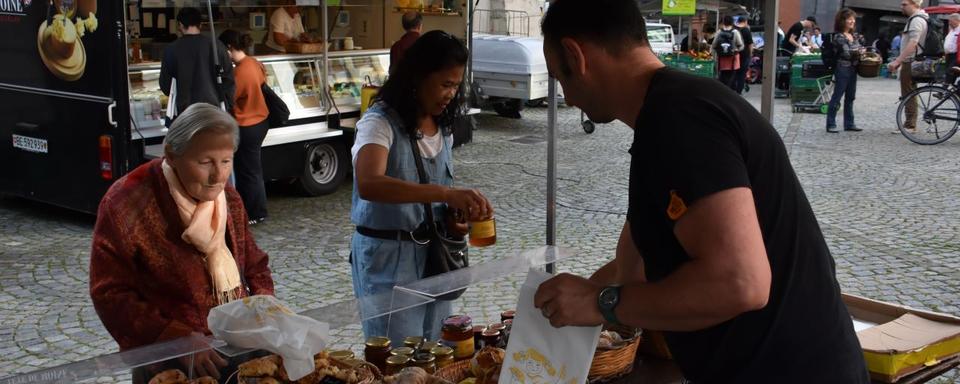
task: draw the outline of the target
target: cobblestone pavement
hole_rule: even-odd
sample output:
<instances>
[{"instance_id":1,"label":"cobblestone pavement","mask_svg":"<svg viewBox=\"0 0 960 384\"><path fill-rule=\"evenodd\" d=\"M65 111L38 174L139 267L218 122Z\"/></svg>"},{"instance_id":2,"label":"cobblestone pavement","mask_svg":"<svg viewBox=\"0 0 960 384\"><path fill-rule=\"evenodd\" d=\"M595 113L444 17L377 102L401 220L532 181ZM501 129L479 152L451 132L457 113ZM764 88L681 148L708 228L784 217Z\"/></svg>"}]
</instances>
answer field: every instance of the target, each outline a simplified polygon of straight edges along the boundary
<instances>
[{"instance_id":1,"label":"cobblestone pavement","mask_svg":"<svg viewBox=\"0 0 960 384\"><path fill-rule=\"evenodd\" d=\"M898 86L894 80L861 80L856 110L861 133L826 134L823 115L791 113L788 100L777 100L775 127L785 139L793 163L811 201L837 263L839 281L846 292L960 316L960 206L956 186L960 184L960 138L930 148L912 144L900 135L892 135ZM93 218L13 198L1 198L0 203L0 377L76 361L115 351L116 347L94 313L87 294L87 267ZM489 261L542 245L545 239L546 108L524 110L523 120L505 119L489 114L481 114L473 143L456 150L456 177L460 185L478 187L492 200L497 210L498 242L495 246L470 251L475 262ZM585 134L578 125L579 110L561 108L559 136L558 243L576 251L578 258L560 263L559 269L587 275L610 258L625 215L631 130L620 123L599 126L594 135ZM352 227L348 221L350 185L331 195L317 198L300 197L273 187L269 196L270 221L253 229L261 247L270 253L278 296L297 310L307 310L349 300L352 294L347 256ZM512 308L524 274L519 272L474 286L457 304L458 311L471 314L479 323L497 320L500 310ZM357 325L333 330L334 347L360 350L362 337ZM97 380L102 383L129 379L123 371ZM942 383L960 381L956 370L938 379ZM746 97L759 107L757 88Z\"/></svg>"}]
</instances>

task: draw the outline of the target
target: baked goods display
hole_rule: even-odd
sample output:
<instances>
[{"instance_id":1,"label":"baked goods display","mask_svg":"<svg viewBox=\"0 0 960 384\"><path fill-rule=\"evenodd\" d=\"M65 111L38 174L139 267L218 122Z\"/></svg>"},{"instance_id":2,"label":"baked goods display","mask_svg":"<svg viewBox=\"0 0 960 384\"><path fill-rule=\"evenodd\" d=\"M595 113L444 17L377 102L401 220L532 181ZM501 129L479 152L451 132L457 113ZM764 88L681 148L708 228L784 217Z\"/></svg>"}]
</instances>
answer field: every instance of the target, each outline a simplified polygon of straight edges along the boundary
<instances>
[{"instance_id":1,"label":"baked goods display","mask_svg":"<svg viewBox=\"0 0 960 384\"><path fill-rule=\"evenodd\" d=\"M281 356L272 355L256 359L240 364L238 374L240 382L261 384L270 383L292 383L303 384L334 383L355 384L376 383L375 377L379 376L379 371L368 363L356 360L344 361L331 358L328 352L324 351L314 356L315 368L314 372L296 381L290 380L283 366Z\"/></svg>"},{"instance_id":2,"label":"baked goods display","mask_svg":"<svg viewBox=\"0 0 960 384\"><path fill-rule=\"evenodd\" d=\"M154 376L149 382L149 384L188 384L188 379L186 375L181 371L177 369L173 369L169 370L163 371Z\"/></svg>"}]
</instances>

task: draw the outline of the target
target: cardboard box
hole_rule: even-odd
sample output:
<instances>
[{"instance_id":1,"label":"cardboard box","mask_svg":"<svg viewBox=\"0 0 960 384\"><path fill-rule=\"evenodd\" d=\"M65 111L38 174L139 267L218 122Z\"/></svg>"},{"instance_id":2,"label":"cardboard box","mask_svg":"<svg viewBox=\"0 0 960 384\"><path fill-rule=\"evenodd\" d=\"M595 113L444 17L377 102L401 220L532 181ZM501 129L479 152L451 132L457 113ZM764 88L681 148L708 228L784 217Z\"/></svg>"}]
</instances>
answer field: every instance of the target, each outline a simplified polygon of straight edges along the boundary
<instances>
[{"instance_id":1,"label":"cardboard box","mask_svg":"<svg viewBox=\"0 0 960 384\"><path fill-rule=\"evenodd\" d=\"M871 377L875 380L890 383L894 383L910 375L919 375L928 370L940 370L944 364L956 364L960 351L960 318L948 315L918 310L903 306L868 299L853 295L844 294L843 299L853 319L857 333Z\"/></svg>"}]
</instances>

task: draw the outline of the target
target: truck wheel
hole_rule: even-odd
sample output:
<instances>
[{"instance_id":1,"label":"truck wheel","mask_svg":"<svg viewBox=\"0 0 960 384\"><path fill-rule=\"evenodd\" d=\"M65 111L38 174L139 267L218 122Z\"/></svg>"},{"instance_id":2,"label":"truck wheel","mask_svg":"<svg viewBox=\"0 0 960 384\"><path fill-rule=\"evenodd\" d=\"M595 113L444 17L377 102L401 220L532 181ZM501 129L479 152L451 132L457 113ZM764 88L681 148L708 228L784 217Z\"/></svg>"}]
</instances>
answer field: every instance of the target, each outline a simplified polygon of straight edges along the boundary
<instances>
[{"instance_id":1,"label":"truck wheel","mask_svg":"<svg viewBox=\"0 0 960 384\"><path fill-rule=\"evenodd\" d=\"M582 122L582 128L586 134L592 134L595 130L595 123L590 120L586 120Z\"/></svg>"},{"instance_id":2,"label":"truck wheel","mask_svg":"<svg viewBox=\"0 0 960 384\"><path fill-rule=\"evenodd\" d=\"M348 169L347 156L342 144L338 142L320 142L309 145L306 150L303 173L299 179L302 191L309 196L317 196L329 194L336 191L345 178Z\"/></svg>"},{"instance_id":3,"label":"truck wheel","mask_svg":"<svg viewBox=\"0 0 960 384\"><path fill-rule=\"evenodd\" d=\"M503 117L513 118L517 119L521 118L520 112L523 108L523 101L519 99L508 99L501 102L495 103L493 107L497 114Z\"/></svg>"}]
</instances>

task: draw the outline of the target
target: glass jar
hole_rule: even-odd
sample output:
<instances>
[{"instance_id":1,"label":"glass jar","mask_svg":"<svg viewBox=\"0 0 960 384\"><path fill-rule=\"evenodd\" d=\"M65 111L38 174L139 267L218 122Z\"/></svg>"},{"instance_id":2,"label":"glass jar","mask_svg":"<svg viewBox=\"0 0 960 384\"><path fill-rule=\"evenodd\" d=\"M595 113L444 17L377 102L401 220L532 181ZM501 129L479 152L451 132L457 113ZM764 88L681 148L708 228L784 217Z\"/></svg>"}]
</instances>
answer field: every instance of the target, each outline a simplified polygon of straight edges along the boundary
<instances>
[{"instance_id":1,"label":"glass jar","mask_svg":"<svg viewBox=\"0 0 960 384\"><path fill-rule=\"evenodd\" d=\"M412 357L413 353L415 352L413 348L407 347L398 347L396 348L395 348L390 351L390 355L395 356L403 356Z\"/></svg>"},{"instance_id":2,"label":"glass jar","mask_svg":"<svg viewBox=\"0 0 960 384\"><path fill-rule=\"evenodd\" d=\"M508 345L512 329L513 319L508 319L503 321L503 325L504 324L506 328L505 329L502 333L502 337L504 346Z\"/></svg>"},{"instance_id":3,"label":"glass jar","mask_svg":"<svg viewBox=\"0 0 960 384\"><path fill-rule=\"evenodd\" d=\"M404 346L407 347L415 349L424 341L424 337L408 337L404 339Z\"/></svg>"},{"instance_id":4,"label":"glass jar","mask_svg":"<svg viewBox=\"0 0 960 384\"><path fill-rule=\"evenodd\" d=\"M485 347L492 347L501 348L501 331L488 328L482 335L483 343Z\"/></svg>"},{"instance_id":5,"label":"glass jar","mask_svg":"<svg viewBox=\"0 0 960 384\"><path fill-rule=\"evenodd\" d=\"M511 320L515 318L516 311L514 310L506 310L508 311L503 311L501 314L501 322L505 322L507 320Z\"/></svg>"},{"instance_id":6,"label":"glass jar","mask_svg":"<svg viewBox=\"0 0 960 384\"><path fill-rule=\"evenodd\" d=\"M424 369L428 374L432 374L436 372L436 359L434 355L429 352L421 352L416 353L411 361L410 366L418 367Z\"/></svg>"},{"instance_id":7,"label":"glass jar","mask_svg":"<svg viewBox=\"0 0 960 384\"><path fill-rule=\"evenodd\" d=\"M354 359L355 355L352 351L346 350L338 350L336 351L331 351L329 354L329 358L341 361L345 361L349 360Z\"/></svg>"},{"instance_id":8,"label":"glass jar","mask_svg":"<svg viewBox=\"0 0 960 384\"><path fill-rule=\"evenodd\" d=\"M453 349L449 347L445 346L439 346L432 349L431 352L436 358L436 365L439 370L455 362L453 354Z\"/></svg>"},{"instance_id":9,"label":"glass jar","mask_svg":"<svg viewBox=\"0 0 960 384\"><path fill-rule=\"evenodd\" d=\"M426 352L430 352L435 348L441 346L441 344L437 341L424 341L421 345L419 350L422 351Z\"/></svg>"},{"instance_id":10,"label":"glass jar","mask_svg":"<svg viewBox=\"0 0 960 384\"><path fill-rule=\"evenodd\" d=\"M494 324L490 324L487 328L489 330L494 330L498 331L502 333L506 328L506 326L502 323L492 323Z\"/></svg>"},{"instance_id":11,"label":"glass jar","mask_svg":"<svg viewBox=\"0 0 960 384\"><path fill-rule=\"evenodd\" d=\"M401 355L394 355L386 359L384 375L394 375L398 374L401 370L409 365L411 359L409 356Z\"/></svg>"},{"instance_id":12,"label":"glass jar","mask_svg":"<svg viewBox=\"0 0 960 384\"><path fill-rule=\"evenodd\" d=\"M381 372L385 370L386 366L386 359L390 356L390 339L385 337L371 337L366 340L364 352L364 357L366 361L376 366Z\"/></svg>"},{"instance_id":13,"label":"glass jar","mask_svg":"<svg viewBox=\"0 0 960 384\"><path fill-rule=\"evenodd\" d=\"M482 325L478 325L473 327L473 334L474 338L475 352L479 351L482 346L482 334L486 329L486 327Z\"/></svg>"},{"instance_id":14,"label":"glass jar","mask_svg":"<svg viewBox=\"0 0 960 384\"><path fill-rule=\"evenodd\" d=\"M469 245L476 247L482 247L492 245L496 243L496 226L494 217L489 219L481 221L471 222L469 224Z\"/></svg>"},{"instance_id":15,"label":"glass jar","mask_svg":"<svg viewBox=\"0 0 960 384\"><path fill-rule=\"evenodd\" d=\"M443 322L441 342L445 345L451 347L454 351L454 358L459 361L471 358L475 352L475 347L472 320L469 316L463 315L455 315L447 317Z\"/></svg>"}]
</instances>

